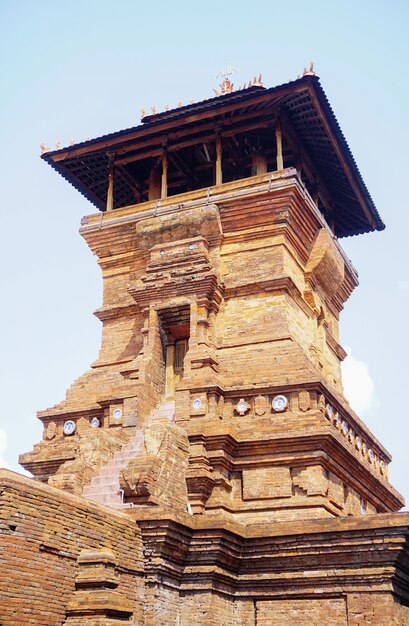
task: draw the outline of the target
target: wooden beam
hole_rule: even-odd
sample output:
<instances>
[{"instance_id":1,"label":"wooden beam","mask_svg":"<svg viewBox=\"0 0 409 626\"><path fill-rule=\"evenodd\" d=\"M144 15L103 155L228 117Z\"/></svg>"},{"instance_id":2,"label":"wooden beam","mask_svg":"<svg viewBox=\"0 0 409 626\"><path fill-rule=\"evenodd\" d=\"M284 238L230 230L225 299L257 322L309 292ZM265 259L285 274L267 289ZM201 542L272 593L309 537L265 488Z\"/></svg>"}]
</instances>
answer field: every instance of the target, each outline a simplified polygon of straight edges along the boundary
<instances>
[{"instance_id":1,"label":"wooden beam","mask_svg":"<svg viewBox=\"0 0 409 626\"><path fill-rule=\"evenodd\" d=\"M237 124L241 124L246 121L253 121L257 119L261 122L268 120L274 121L274 115L271 110L262 109L239 115L223 118L220 125L224 135L227 130L233 130ZM215 121L199 124L196 128L184 125L166 134L166 140L168 144L187 137L191 137L192 133L209 131L214 132L215 125ZM150 146L157 146L161 144L163 140L163 135L150 136L146 139L138 141L136 145L140 149ZM119 156L125 155L135 148L135 143L129 142L129 145L125 145L117 148L114 152Z\"/></svg>"},{"instance_id":2,"label":"wooden beam","mask_svg":"<svg viewBox=\"0 0 409 626\"><path fill-rule=\"evenodd\" d=\"M222 179L222 144L221 137L219 133L217 133L216 138L216 154L215 177L215 184L218 185L222 184L223 180Z\"/></svg>"},{"instance_id":3,"label":"wooden beam","mask_svg":"<svg viewBox=\"0 0 409 626\"><path fill-rule=\"evenodd\" d=\"M276 136L277 160L277 170L280 171L284 169L283 165L282 142L282 134L280 122L278 119L276 123L276 128L275 132Z\"/></svg>"},{"instance_id":4,"label":"wooden beam","mask_svg":"<svg viewBox=\"0 0 409 626\"><path fill-rule=\"evenodd\" d=\"M251 153L252 171L252 175L260 175L267 173L267 161L265 156L261 151L255 150ZM253 173L254 170L254 174Z\"/></svg>"},{"instance_id":5,"label":"wooden beam","mask_svg":"<svg viewBox=\"0 0 409 626\"><path fill-rule=\"evenodd\" d=\"M115 174L121 177L124 182L131 188L135 196L136 201L140 203L141 199L143 189L143 185L138 179L134 179L124 168L124 167L116 165L115 170Z\"/></svg>"},{"instance_id":6,"label":"wooden beam","mask_svg":"<svg viewBox=\"0 0 409 626\"><path fill-rule=\"evenodd\" d=\"M156 200L160 199L161 195L161 170L159 165L155 165L152 169L149 176L149 183L148 200Z\"/></svg>"},{"instance_id":7,"label":"wooden beam","mask_svg":"<svg viewBox=\"0 0 409 626\"><path fill-rule=\"evenodd\" d=\"M106 211L111 211L113 208L113 196L114 174L114 155L109 153L108 158L108 186L106 204Z\"/></svg>"},{"instance_id":8,"label":"wooden beam","mask_svg":"<svg viewBox=\"0 0 409 626\"><path fill-rule=\"evenodd\" d=\"M176 168L181 174L183 176L187 179L191 179L197 182L199 182L195 174L199 167L192 168L193 158L191 154L188 158L189 167L186 164L176 152L168 153L169 162L174 164Z\"/></svg>"},{"instance_id":9,"label":"wooden beam","mask_svg":"<svg viewBox=\"0 0 409 626\"><path fill-rule=\"evenodd\" d=\"M168 163L168 157L167 148L165 147L163 149L162 162L162 166L161 189L161 198L166 198L167 196L167 185Z\"/></svg>"},{"instance_id":10,"label":"wooden beam","mask_svg":"<svg viewBox=\"0 0 409 626\"><path fill-rule=\"evenodd\" d=\"M214 140L214 129L213 132L208 133L204 136L191 138L174 144L168 142L168 149L169 153L188 147L200 144ZM243 125L242 127L228 129L222 131L222 137L230 137L240 133L248 132L252 130L261 129L271 126L271 118L260 121L260 122ZM161 154L162 148L158 147L155 149L124 157L116 160L116 164L120 164L122 165L144 159L153 156L157 156Z\"/></svg>"},{"instance_id":11,"label":"wooden beam","mask_svg":"<svg viewBox=\"0 0 409 626\"><path fill-rule=\"evenodd\" d=\"M186 177L188 176L188 173L183 163L176 153L172 154L169 154L168 156L170 164L171 162L180 173L181 174Z\"/></svg>"}]
</instances>

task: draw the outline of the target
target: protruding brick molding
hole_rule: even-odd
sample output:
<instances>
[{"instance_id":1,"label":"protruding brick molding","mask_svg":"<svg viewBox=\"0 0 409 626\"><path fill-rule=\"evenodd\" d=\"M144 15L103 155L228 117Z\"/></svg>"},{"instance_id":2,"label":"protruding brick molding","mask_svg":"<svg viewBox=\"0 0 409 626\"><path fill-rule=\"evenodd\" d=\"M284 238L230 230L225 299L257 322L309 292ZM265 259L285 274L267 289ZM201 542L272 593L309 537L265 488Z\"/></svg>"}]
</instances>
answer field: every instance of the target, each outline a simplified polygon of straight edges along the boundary
<instances>
[{"instance_id":1,"label":"protruding brick molding","mask_svg":"<svg viewBox=\"0 0 409 626\"><path fill-rule=\"evenodd\" d=\"M78 557L79 573L75 581L76 590L68 604L66 613L67 618L63 626L120 626L125 622L134 623L133 618L134 603L117 590L120 581L116 571L117 560L113 552L107 549L93 551L83 550Z\"/></svg>"},{"instance_id":2,"label":"protruding brick molding","mask_svg":"<svg viewBox=\"0 0 409 626\"><path fill-rule=\"evenodd\" d=\"M188 521L180 516L158 515L157 511L134 509L131 513L140 527L145 548L150 557L145 570L156 591L153 595L158 598L157 615L166 610L167 594L160 592L164 575L170 587L177 586L183 599L183 607L179 623L183 626L189 626L189 614L193 614L199 626L216 625L222 614L225 623L247 626L295 624L299 626L324 623L339 626L370 626L406 626L409 615L409 574L408 567L409 513L375 515L331 520L317 520L269 524L265 523L244 526L236 522L229 523L222 517L195 516Z\"/></svg>"}]
</instances>

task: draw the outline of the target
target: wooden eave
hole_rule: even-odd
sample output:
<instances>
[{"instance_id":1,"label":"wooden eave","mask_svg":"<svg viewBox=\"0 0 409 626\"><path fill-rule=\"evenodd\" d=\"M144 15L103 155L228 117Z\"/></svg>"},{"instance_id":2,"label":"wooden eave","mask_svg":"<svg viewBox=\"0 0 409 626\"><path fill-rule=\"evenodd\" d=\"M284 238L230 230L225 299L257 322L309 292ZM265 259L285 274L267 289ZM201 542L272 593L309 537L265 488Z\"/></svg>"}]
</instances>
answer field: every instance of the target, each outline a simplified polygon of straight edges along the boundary
<instances>
[{"instance_id":1,"label":"wooden eave","mask_svg":"<svg viewBox=\"0 0 409 626\"><path fill-rule=\"evenodd\" d=\"M108 182L108 155L115 155L116 174L114 188L114 208L135 204L135 185L123 167L130 163L150 159L152 165L159 159L165 144L170 154L187 147L214 141L218 131L224 139L256 129L263 129L273 137L274 123L281 110L292 127L300 143L300 150L306 154L318 173L319 179L333 203L332 212L335 234L340 237L384 229L384 225L364 183L344 137L317 77L308 75L295 81L269 89L254 87L144 118L141 125L55 151L43 153L42 157L101 211L105 211Z\"/></svg>"}]
</instances>

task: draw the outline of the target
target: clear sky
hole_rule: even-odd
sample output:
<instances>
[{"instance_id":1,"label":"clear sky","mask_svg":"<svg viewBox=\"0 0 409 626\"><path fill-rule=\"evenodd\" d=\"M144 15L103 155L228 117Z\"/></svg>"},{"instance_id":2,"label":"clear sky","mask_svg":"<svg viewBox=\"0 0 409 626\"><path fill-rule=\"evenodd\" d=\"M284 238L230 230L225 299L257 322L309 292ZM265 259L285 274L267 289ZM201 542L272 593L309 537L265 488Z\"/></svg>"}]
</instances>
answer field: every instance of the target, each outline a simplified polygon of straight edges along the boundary
<instances>
[{"instance_id":1,"label":"clear sky","mask_svg":"<svg viewBox=\"0 0 409 626\"><path fill-rule=\"evenodd\" d=\"M392 453L391 481L409 500L408 407L409 371L409 266L408 239L409 217L406 185L409 170L408 133L409 2L405 0L319 0L279 2L273 0L188 2L180 0L154 2L87 0L0 0L0 74L2 85L0 104L0 177L2 242L0 252L2 306L0 310L1 348L0 462L17 470L17 456L41 439L41 427L34 413L61 401L67 388L97 356L100 339L100 323L91 313L101 305L101 283L98 265L77 232L82 215L94 212L94 207L38 157L41 141L50 147L138 125L140 109L212 97L218 72L228 63L237 68L236 84L242 84L261 72L268 87L293 79L312 61L375 202L387 226L386 231L340 241L359 272L361 284L344 308L341 329L342 344L352 349L346 363L349 398L371 430Z\"/></svg>"}]
</instances>

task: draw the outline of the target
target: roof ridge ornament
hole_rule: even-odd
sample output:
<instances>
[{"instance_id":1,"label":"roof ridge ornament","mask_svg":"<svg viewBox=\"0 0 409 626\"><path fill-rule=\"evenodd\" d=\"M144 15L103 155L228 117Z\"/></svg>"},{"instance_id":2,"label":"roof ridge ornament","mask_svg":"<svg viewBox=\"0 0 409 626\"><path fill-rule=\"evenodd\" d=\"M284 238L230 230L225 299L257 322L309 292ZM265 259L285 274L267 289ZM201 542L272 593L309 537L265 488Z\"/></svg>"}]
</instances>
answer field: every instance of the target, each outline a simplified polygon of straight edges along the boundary
<instances>
[{"instance_id":1,"label":"roof ridge ornament","mask_svg":"<svg viewBox=\"0 0 409 626\"><path fill-rule=\"evenodd\" d=\"M305 66L302 75L301 73L297 75L297 80L304 76L315 76L317 75L314 69L314 65L315 65L313 61L311 61L309 69L307 71L307 68Z\"/></svg>"},{"instance_id":2,"label":"roof ridge ornament","mask_svg":"<svg viewBox=\"0 0 409 626\"><path fill-rule=\"evenodd\" d=\"M145 108L144 107L140 108L140 117L142 121L145 117L155 116L153 115L159 115L164 112L174 111L172 110L169 104L165 104L163 110L159 112L156 106L152 106L151 109L151 113L147 113ZM184 106L181 100L179 100L175 108L181 108ZM191 105L195 103L194 99L190 99L189 101L189 105Z\"/></svg>"},{"instance_id":3,"label":"roof ridge ornament","mask_svg":"<svg viewBox=\"0 0 409 626\"><path fill-rule=\"evenodd\" d=\"M219 96L231 93L234 91L238 91L252 87L256 86L259 87L265 87L262 80L262 76L261 72L257 78L256 74L247 84L245 83L234 90L234 85L228 77L234 73L238 73L236 69L230 66L226 66L226 68L219 73L216 78L224 78L220 85L220 90L214 89L213 90L216 96Z\"/></svg>"},{"instance_id":4,"label":"roof ridge ornament","mask_svg":"<svg viewBox=\"0 0 409 626\"><path fill-rule=\"evenodd\" d=\"M228 77L239 71L231 66L227 65L215 78L223 78L222 82L219 84L220 89L213 89L214 93L216 97L223 95L232 93L234 91L238 91L250 88L251 87L264 87L261 72L257 78L256 74L247 84L245 82L244 85L234 89L234 84ZM154 116L162 112L157 110L156 106L151 107L151 108L151 113L147 113L144 107L140 108L140 118L142 121L146 117ZM163 112L173 111L168 104L165 104ZM182 108L187 105L183 105L182 101L179 100L175 108ZM193 105L196 102L192 99L189 100L189 105Z\"/></svg>"},{"instance_id":5,"label":"roof ridge ornament","mask_svg":"<svg viewBox=\"0 0 409 626\"><path fill-rule=\"evenodd\" d=\"M252 80L250 80L248 84L245 83L241 86L237 88L237 92L238 91L252 87L256 86L260 87L264 87L264 84L262 80L262 74L260 73L258 77L254 76Z\"/></svg>"},{"instance_id":6,"label":"roof ridge ornament","mask_svg":"<svg viewBox=\"0 0 409 626\"><path fill-rule=\"evenodd\" d=\"M41 155L47 152L50 152L51 150L51 148L47 146L43 141L41 144L40 142L40 147Z\"/></svg>"}]
</instances>

